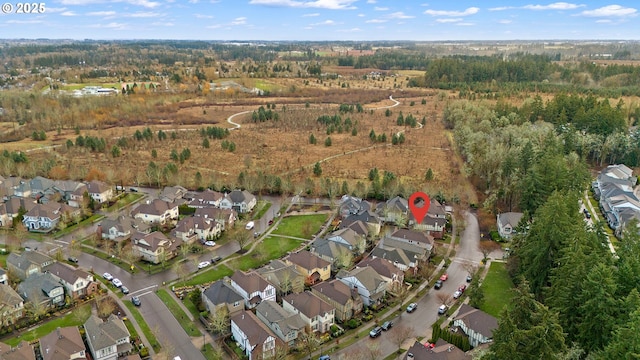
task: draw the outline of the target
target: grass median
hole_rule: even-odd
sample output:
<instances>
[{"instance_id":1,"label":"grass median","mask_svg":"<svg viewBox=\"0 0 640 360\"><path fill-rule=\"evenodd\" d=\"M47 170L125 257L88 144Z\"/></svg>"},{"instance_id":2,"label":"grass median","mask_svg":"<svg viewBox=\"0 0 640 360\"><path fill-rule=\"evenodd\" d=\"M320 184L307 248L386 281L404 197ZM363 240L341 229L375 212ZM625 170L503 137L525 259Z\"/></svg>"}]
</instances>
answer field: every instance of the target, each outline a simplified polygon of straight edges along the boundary
<instances>
[{"instance_id":1,"label":"grass median","mask_svg":"<svg viewBox=\"0 0 640 360\"><path fill-rule=\"evenodd\" d=\"M202 336L202 334L179 305L173 297L167 291L163 289L159 289L156 293L161 300L167 307L189 336L192 337Z\"/></svg>"},{"instance_id":2,"label":"grass median","mask_svg":"<svg viewBox=\"0 0 640 360\"><path fill-rule=\"evenodd\" d=\"M134 305L128 301L124 301L125 304L133 316L138 325L144 334L144 335L149 342L155 352L157 353L160 351L161 347L157 339L140 313Z\"/></svg>"}]
</instances>

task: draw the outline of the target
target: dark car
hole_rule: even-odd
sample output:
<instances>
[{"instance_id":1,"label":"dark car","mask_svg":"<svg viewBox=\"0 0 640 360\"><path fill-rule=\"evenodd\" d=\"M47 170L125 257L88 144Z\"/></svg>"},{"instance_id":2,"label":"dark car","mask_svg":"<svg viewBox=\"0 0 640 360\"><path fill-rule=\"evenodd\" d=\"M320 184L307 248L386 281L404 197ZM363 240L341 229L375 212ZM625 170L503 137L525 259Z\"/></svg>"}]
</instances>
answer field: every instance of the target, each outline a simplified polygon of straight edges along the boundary
<instances>
[{"instance_id":1,"label":"dark car","mask_svg":"<svg viewBox=\"0 0 640 360\"><path fill-rule=\"evenodd\" d=\"M583 209L584 216L588 219L592 218L591 217L591 215L587 209Z\"/></svg>"},{"instance_id":2,"label":"dark car","mask_svg":"<svg viewBox=\"0 0 640 360\"><path fill-rule=\"evenodd\" d=\"M274 221L273 219L272 219L268 221L268 225L272 225Z\"/></svg>"},{"instance_id":3,"label":"dark car","mask_svg":"<svg viewBox=\"0 0 640 360\"><path fill-rule=\"evenodd\" d=\"M435 284L434 287L436 289L440 289L442 287L443 283L443 281L439 279L438 279Z\"/></svg>"},{"instance_id":4,"label":"dark car","mask_svg":"<svg viewBox=\"0 0 640 360\"><path fill-rule=\"evenodd\" d=\"M121 291L123 294L127 294L129 293L129 289L125 286L124 285L120 287Z\"/></svg>"},{"instance_id":5,"label":"dark car","mask_svg":"<svg viewBox=\"0 0 640 360\"><path fill-rule=\"evenodd\" d=\"M375 338L381 335L382 331L382 328L380 327L376 327L370 331L369 335L371 338Z\"/></svg>"},{"instance_id":6,"label":"dark car","mask_svg":"<svg viewBox=\"0 0 640 360\"><path fill-rule=\"evenodd\" d=\"M211 259L211 263L213 264L221 260L222 260L221 256L216 256Z\"/></svg>"},{"instance_id":7,"label":"dark car","mask_svg":"<svg viewBox=\"0 0 640 360\"><path fill-rule=\"evenodd\" d=\"M70 256L69 258L68 256L68 261L74 263L78 263L78 259L76 257Z\"/></svg>"},{"instance_id":8,"label":"dark car","mask_svg":"<svg viewBox=\"0 0 640 360\"><path fill-rule=\"evenodd\" d=\"M134 296L131 299L132 303L136 306L140 306L141 304L141 302L139 298L140 297Z\"/></svg>"},{"instance_id":9,"label":"dark car","mask_svg":"<svg viewBox=\"0 0 640 360\"><path fill-rule=\"evenodd\" d=\"M385 331L389 330L393 326L393 322L391 321L386 321L386 322L382 324L381 328Z\"/></svg>"},{"instance_id":10,"label":"dark car","mask_svg":"<svg viewBox=\"0 0 640 360\"><path fill-rule=\"evenodd\" d=\"M472 276L470 275L469 274L466 278L466 282L469 283L472 281Z\"/></svg>"}]
</instances>

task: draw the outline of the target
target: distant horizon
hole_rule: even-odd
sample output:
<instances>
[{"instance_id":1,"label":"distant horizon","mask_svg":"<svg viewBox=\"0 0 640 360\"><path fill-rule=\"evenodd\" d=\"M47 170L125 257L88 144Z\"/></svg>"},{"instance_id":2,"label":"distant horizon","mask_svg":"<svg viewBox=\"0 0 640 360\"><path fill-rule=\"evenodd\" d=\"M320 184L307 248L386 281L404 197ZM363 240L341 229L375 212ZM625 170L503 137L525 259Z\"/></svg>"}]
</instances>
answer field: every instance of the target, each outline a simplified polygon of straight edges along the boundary
<instances>
[{"instance_id":1,"label":"distant horizon","mask_svg":"<svg viewBox=\"0 0 640 360\"><path fill-rule=\"evenodd\" d=\"M575 2L544 2L520 0L451 1L385 0L50 0L39 3L42 7L30 9L32 13L18 13L17 3L4 2L0 15L0 31L5 40L15 39L34 40L39 39L81 41L87 40L106 41L166 40L247 42L252 41L398 41L425 42L460 41L629 41L640 40L639 3L631 0L590 0Z\"/></svg>"},{"instance_id":2,"label":"distant horizon","mask_svg":"<svg viewBox=\"0 0 640 360\"><path fill-rule=\"evenodd\" d=\"M627 42L631 43L640 42L640 38L636 39L516 39L462 39L454 40L450 39L434 40L413 40L405 39L391 40L383 39L361 40L342 39L340 40L310 40L306 39L294 40L235 39L190 39L186 38L182 39L144 38L100 39L87 38L85 39L60 38L0 38L0 42L7 41L34 41L61 42L65 41L72 42L142 42L146 41L153 42L168 42L172 41L183 42L206 42L229 43L302 43L306 42L313 43L379 43L383 42L396 43L408 42L413 43L458 43L469 42L473 43L496 42L500 43L511 42L520 42L541 43L545 42L564 43L568 42L575 43L598 43Z\"/></svg>"}]
</instances>

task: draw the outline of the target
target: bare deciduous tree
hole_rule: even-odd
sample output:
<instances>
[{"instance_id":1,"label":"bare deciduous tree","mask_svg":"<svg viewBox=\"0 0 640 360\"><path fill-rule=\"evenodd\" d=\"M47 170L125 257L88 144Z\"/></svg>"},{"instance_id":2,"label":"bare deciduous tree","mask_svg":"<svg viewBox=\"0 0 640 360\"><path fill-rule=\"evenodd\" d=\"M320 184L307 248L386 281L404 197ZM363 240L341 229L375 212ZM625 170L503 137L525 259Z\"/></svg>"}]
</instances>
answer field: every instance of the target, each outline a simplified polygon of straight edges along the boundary
<instances>
[{"instance_id":1,"label":"bare deciduous tree","mask_svg":"<svg viewBox=\"0 0 640 360\"><path fill-rule=\"evenodd\" d=\"M500 246L499 244L491 240L484 240L479 243L479 249L483 255L483 262L487 261L489 256L492 252L497 250L501 247Z\"/></svg>"},{"instance_id":2,"label":"bare deciduous tree","mask_svg":"<svg viewBox=\"0 0 640 360\"><path fill-rule=\"evenodd\" d=\"M398 349L401 348L402 344L413 335L414 331L412 327L402 324L393 327L390 332L390 336L393 343L396 345Z\"/></svg>"},{"instance_id":3,"label":"bare deciduous tree","mask_svg":"<svg viewBox=\"0 0 640 360\"><path fill-rule=\"evenodd\" d=\"M441 304L443 304L449 306L450 303L452 299L452 296L449 294L442 292L438 292L437 295L436 295Z\"/></svg>"},{"instance_id":4,"label":"bare deciduous tree","mask_svg":"<svg viewBox=\"0 0 640 360\"><path fill-rule=\"evenodd\" d=\"M116 306L113 300L110 296L106 295L102 297L98 299L97 298L96 305L97 311L99 316L103 318L107 317L115 311L116 307Z\"/></svg>"}]
</instances>

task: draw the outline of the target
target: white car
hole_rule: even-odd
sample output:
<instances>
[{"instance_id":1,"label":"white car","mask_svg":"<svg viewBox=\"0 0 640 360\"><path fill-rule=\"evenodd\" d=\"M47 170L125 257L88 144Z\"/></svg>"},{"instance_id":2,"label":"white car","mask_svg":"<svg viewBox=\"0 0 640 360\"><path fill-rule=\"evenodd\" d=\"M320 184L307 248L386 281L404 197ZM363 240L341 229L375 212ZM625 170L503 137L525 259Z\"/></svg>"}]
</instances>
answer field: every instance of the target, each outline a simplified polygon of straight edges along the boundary
<instances>
[{"instance_id":1,"label":"white car","mask_svg":"<svg viewBox=\"0 0 640 360\"><path fill-rule=\"evenodd\" d=\"M207 246L212 247L216 245L217 244L213 241L206 241L204 244Z\"/></svg>"},{"instance_id":2,"label":"white car","mask_svg":"<svg viewBox=\"0 0 640 360\"><path fill-rule=\"evenodd\" d=\"M200 262L198 265L198 269L201 269L206 267L209 266L210 262Z\"/></svg>"},{"instance_id":3,"label":"white car","mask_svg":"<svg viewBox=\"0 0 640 360\"><path fill-rule=\"evenodd\" d=\"M121 281L119 279L115 278L112 280L112 284L117 287L119 288L120 287L123 285Z\"/></svg>"},{"instance_id":4,"label":"white car","mask_svg":"<svg viewBox=\"0 0 640 360\"><path fill-rule=\"evenodd\" d=\"M460 298L460 297L462 294L462 292L458 290L456 290L453 294L453 298L456 299Z\"/></svg>"},{"instance_id":5,"label":"white car","mask_svg":"<svg viewBox=\"0 0 640 360\"><path fill-rule=\"evenodd\" d=\"M106 272L102 275L103 277L103 278L109 281L113 280L113 276L110 273Z\"/></svg>"}]
</instances>

